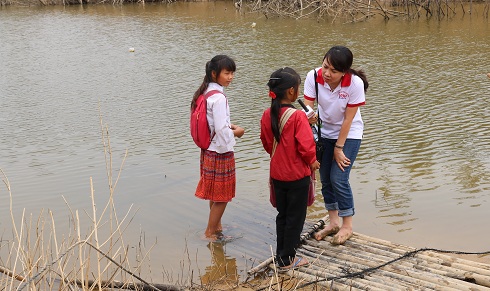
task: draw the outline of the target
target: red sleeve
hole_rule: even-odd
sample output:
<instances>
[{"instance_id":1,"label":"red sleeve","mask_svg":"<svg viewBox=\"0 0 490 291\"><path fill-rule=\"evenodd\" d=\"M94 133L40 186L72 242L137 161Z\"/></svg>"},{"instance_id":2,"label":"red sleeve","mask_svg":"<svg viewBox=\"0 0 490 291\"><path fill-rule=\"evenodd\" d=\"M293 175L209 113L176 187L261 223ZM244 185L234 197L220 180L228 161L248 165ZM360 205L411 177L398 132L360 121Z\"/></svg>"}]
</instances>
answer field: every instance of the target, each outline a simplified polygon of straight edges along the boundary
<instances>
[{"instance_id":1,"label":"red sleeve","mask_svg":"<svg viewBox=\"0 0 490 291\"><path fill-rule=\"evenodd\" d=\"M265 110L262 116L260 124L261 126L260 137L264 150L270 155L272 151L273 143L273 136L271 127L270 112L270 108L266 110Z\"/></svg>"},{"instance_id":2,"label":"red sleeve","mask_svg":"<svg viewBox=\"0 0 490 291\"><path fill-rule=\"evenodd\" d=\"M315 162L316 158L316 148L311 127L306 116L302 111L298 110L295 114L299 117L296 118L296 126L297 128L295 137L298 143L298 150L302 159L308 166Z\"/></svg>"}]
</instances>

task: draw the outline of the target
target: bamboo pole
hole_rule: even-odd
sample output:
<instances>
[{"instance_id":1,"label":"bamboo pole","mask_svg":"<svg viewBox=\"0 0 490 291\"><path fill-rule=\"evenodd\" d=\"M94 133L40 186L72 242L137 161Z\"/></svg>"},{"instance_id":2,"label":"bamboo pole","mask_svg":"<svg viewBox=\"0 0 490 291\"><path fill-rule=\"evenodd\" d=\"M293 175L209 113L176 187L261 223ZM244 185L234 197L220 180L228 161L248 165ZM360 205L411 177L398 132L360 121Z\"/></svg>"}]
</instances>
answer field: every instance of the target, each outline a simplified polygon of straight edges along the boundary
<instances>
[{"instance_id":1,"label":"bamboo pole","mask_svg":"<svg viewBox=\"0 0 490 291\"><path fill-rule=\"evenodd\" d=\"M377 279L373 280L373 276L368 278L363 276L359 277L347 278L342 278L347 275L345 269L341 269L346 266L341 264L343 263L341 262L334 263L333 261L329 261L328 266L321 266L314 260L309 267L299 269L298 272L306 273L314 276L317 278L316 281L323 281L330 282L334 281L358 288L365 288L365 286L369 286L369 290L387 290L388 284L386 284L387 280L386 279L382 280ZM416 287L413 285L409 286L406 286L411 288ZM305 255L308 254L305 252L301 252ZM310 257L313 259L319 257ZM351 272L354 270L350 269L349 271ZM337 278L339 279L332 279Z\"/></svg>"},{"instance_id":2,"label":"bamboo pole","mask_svg":"<svg viewBox=\"0 0 490 291\"><path fill-rule=\"evenodd\" d=\"M470 271L476 271L480 274L490 276L490 265L481 263L452 256L445 254L439 253L432 251L426 251L415 254L416 256L429 261L436 262L440 264L444 264L453 266L459 269ZM361 241L362 239L362 244L367 245L372 245L376 247L391 251L401 255L407 252L415 251L415 248L393 243L388 241L376 238L371 237L361 234L356 233L355 237L350 240L355 242L358 237Z\"/></svg>"},{"instance_id":3,"label":"bamboo pole","mask_svg":"<svg viewBox=\"0 0 490 291\"><path fill-rule=\"evenodd\" d=\"M370 288L360 289L359 288L348 285L347 284L335 281L335 282L318 282L314 283L328 288L328 290L347 290L351 291L364 290L371 290ZM288 275L296 278L303 279L306 281L311 282L315 282L318 278L309 274L301 273L303 272L293 271L288 271L287 273Z\"/></svg>"},{"instance_id":4,"label":"bamboo pole","mask_svg":"<svg viewBox=\"0 0 490 291\"><path fill-rule=\"evenodd\" d=\"M307 278L311 283L318 284L323 282L322 286L326 286L326 280L352 288L365 289L368 285L370 290L386 290L394 287L408 289L428 288L436 290L490 290L490 266L476 262L461 259L430 251L417 252L417 249L356 233L345 245L337 246L330 245L331 237L327 237L321 241L309 240L316 231L325 225L329 217L325 218L310 226L310 230L301 236L302 245L297 251L310 259L310 266L293 271L289 270L287 274L296 278ZM272 261L272 257L247 272L250 275L270 265ZM349 272L344 271L348 268Z\"/></svg>"},{"instance_id":5,"label":"bamboo pole","mask_svg":"<svg viewBox=\"0 0 490 291\"><path fill-rule=\"evenodd\" d=\"M412 255L415 257L426 261L431 264L442 266L459 270L463 270L471 272L478 272L490 278L490 265L479 264L468 260L458 260L458 258L444 255L440 258L438 253L433 251L422 251ZM394 258L399 255L403 255L409 252L415 252L416 249L408 247L404 249L398 248L396 246L384 248L379 248L376 246L368 244L365 240L359 240L354 238L350 240L353 248L360 249L370 252L384 254Z\"/></svg>"},{"instance_id":6,"label":"bamboo pole","mask_svg":"<svg viewBox=\"0 0 490 291\"><path fill-rule=\"evenodd\" d=\"M466 281L472 281L481 286L488 286L488 276L461 271L457 269L441 265L430 263L421 264L419 259L408 257L396 262L397 269L393 267L394 264L383 267L384 269L399 273L404 272L408 273L417 278L435 283L439 285L446 286L456 287L461 290L470 290L476 285ZM309 242L308 245L316 246L324 252L329 251L330 256L346 262L353 263L364 264L372 268L377 265L381 265L401 256L387 252L365 247L363 248L356 247L354 243L349 241L348 245L337 247L330 246L328 242L323 241L321 242Z\"/></svg>"},{"instance_id":7,"label":"bamboo pole","mask_svg":"<svg viewBox=\"0 0 490 291\"><path fill-rule=\"evenodd\" d=\"M309 230L305 232L300 235L300 244L305 243L308 239L312 237L313 233L315 232L324 226L328 220L328 215L326 216L310 226ZM250 276L260 271L270 265L273 261L273 255L255 267L247 271L247 274Z\"/></svg>"},{"instance_id":8,"label":"bamboo pole","mask_svg":"<svg viewBox=\"0 0 490 291\"><path fill-rule=\"evenodd\" d=\"M273 261L273 257L270 257L255 267L251 269L248 271L247 272L248 275L252 275L260 271L270 265Z\"/></svg>"},{"instance_id":9,"label":"bamboo pole","mask_svg":"<svg viewBox=\"0 0 490 291\"><path fill-rule=\"evenodd\" d=\"M323 266L324 268L335 269L335 268L339 269L342 275L347 275L343 272L348 266L349 272L353 276L357 273L363 273L362 276L373 278L379 278L388 286L407 286L407 288L412 288L420 286L433 289L438 289L439 285L432 282L427 282L423 280L409 276L400 271L401 269L396 267L390 266L378 269L364 274L362 271L371 268L375 268L381 265L379 262L375 262L371 260L362 258L353 261L345 255L331 255L327 258L326 256L319 261L326 262ZM446 289L450 290L451 288Z\"/></svg>"},{"instance_id":10,"label":"bamboo pole","mask_svg":"<svg viewBox=\"0 0 490 291\"><path fill-rule=\"evenodd\" d=\"M489 266L482 266L479 268L468 265L461 261L459 263L451 262L450 258L454 260L457 258L451 257L446 257L445 260L434 258L438 254L434 252L427 252L427 255L422 252L414 255L412 260L415 260L417 267L421 268L423 267L430 268L432 272L460 280L476 282L475 283L482 286L490 287L490 271L486 270ZM352 241L355 248L361 248L365 251L372 252L376 252L395 259L398 254L403 255L403 253L385 250L378 250L365 246L359 247L364 242L358 242L356 247L356 242ZM467 262L471 264L471 261Z\"/></svg>"},{"instance_id":11,"label":"bamboo pole","mask_svg":"<svg viewBox=\"0 0 490 291\"><path fill-rule=\"evenodd\" d=\"M374 271L363 275L370 278L379 271L382 279L386 282L387 286L399 286L408 283L413 286L420 286L437 290L464 290L457 283L451 284L445 281L445 278L431 274L427 274L418 270L406 266L402 266L398 263L396 266L388 265ZM342 270L346 268L347 266L352 269L350 273L356 273L369 268L375 268L382 264L371 257L361 257L359 253L349 254L338 253L336 254L332 254L328 257L324 259L328 261L328 268L336 267Z\"/></svg>"}]
</instances>

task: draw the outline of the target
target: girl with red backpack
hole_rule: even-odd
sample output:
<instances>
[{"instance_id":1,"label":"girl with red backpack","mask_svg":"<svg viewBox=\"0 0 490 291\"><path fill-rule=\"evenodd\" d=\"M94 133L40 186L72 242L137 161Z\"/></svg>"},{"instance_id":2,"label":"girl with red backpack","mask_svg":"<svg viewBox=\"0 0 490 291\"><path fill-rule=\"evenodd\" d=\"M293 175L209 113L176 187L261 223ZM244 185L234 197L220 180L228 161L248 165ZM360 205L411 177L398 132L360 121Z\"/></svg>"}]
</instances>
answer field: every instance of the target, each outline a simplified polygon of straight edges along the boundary
<instances>
[{"instance_id":1,"label":"girl with red backpack","mask_svg":"<svg viewBox=\"0 0 490 291\"><path fill-rule=\"evenodd\" d=\"M199 88L194 94L191 104L191 111L195 108L197 99L201 95L205 95L208 91L216 90L217 92L208 96L206 101L207 109L206 117L211 131L212 141L207 149L201 149L200 164L200 179L196 189L195 196L201 199L208 200L210 209L208 223L205 232L205 237L213 241L222 238L222 227L221 220L228 202L230 202L235 196L236 179L235 174L235 162L234 153L235 137L241 137L244 133L244 129L231 123L230 118L230 111L226 97L223 93L224 87L227 87L232 82L236 68L234 60L225 55L217 55L208 62L206 64L204 80Z\"/></svg>"}]
</instances>

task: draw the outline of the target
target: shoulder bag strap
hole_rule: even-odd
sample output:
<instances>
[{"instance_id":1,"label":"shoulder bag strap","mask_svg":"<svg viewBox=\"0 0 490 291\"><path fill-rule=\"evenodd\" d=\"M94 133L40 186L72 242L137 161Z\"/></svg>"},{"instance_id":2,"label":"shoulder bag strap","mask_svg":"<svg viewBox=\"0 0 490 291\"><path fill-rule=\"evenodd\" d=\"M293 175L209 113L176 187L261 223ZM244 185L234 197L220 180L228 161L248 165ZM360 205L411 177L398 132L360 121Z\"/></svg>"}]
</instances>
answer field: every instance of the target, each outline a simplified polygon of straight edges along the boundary
<instances>
[{"instance_id":1,"label":"shoulder bag strap","mask_svg":"<svg viewBox=\"0 0 490 291\"><path fill-rule=\"evenodd\" d=\"M321 125L322 121L320 117L320 112L321 111L317 110L317 116L318 114L317 123L317 130L318 138L322 137L321 136ZM314 70L314 75L315 89L316 95L317 109L318 107L318 98L319 100L318 91L317 73L316 69L312 69Z\"/></svg>"},{"instance_id":2,"label":"shoulder bag strap","mask_svg":"<svg viewBox=\"0 0 490 291\"><path fill-rule=\"evenodd\" d=\"M288 108L281 117L280 120L280 125L279 132L281 136L281 134L283 129L285 125L285 124L290 117L296 110L292 108ZM274 138L273 147L271 155L271 159L272 158L274 154L277 147L277 142L275 138L274 136Z\"/></svg>"}]
</instances>

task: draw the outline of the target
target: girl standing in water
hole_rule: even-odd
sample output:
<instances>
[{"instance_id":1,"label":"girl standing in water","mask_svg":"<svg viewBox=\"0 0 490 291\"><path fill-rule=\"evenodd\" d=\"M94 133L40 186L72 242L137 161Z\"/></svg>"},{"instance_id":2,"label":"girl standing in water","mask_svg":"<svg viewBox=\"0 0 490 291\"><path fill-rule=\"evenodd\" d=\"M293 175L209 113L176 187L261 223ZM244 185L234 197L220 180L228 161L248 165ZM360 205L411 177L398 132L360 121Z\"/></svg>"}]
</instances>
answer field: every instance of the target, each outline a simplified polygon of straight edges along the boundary
<instances>
[{"instance_id":1,"label":"girl standing in water","mask_svg":"<svg viewBox=\"0 0 490 291\"><path fill-rule=\"evenodd\" d=\"M211 130L211 134L212 138L210 146L207 150L202 149L200 159L200 179L196 189L195 196L201 199L209 200L209 206L210 210L207 227L205 231L205 237L213 241L222 238L222 227L221 220L228 202L230 202L235 195L236 182L235 171L234 145L236 144L235 137L241 137L244 133L244 129L231 123L230 118L230 111L227 99L223 93L224 87L227 87L232 82L236 68L235 62L229 57L225 55L217 55L208 62L206 64L204 80L199 88L194 94L191 104L191 110L195 109L197 97L212 90L217 90L218 92L211 95L207 98L207 112L206 116Z\"/></svg>"}]
</instances>

